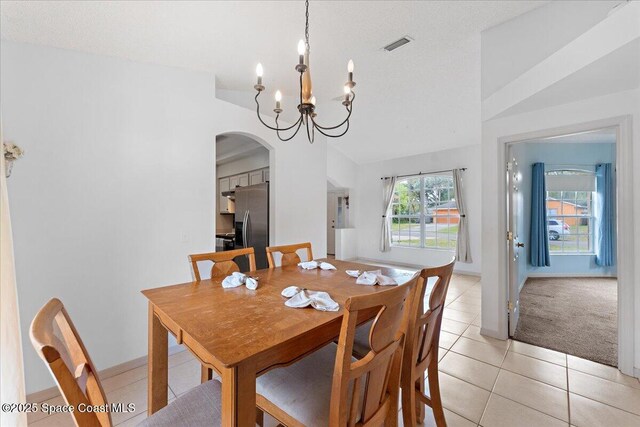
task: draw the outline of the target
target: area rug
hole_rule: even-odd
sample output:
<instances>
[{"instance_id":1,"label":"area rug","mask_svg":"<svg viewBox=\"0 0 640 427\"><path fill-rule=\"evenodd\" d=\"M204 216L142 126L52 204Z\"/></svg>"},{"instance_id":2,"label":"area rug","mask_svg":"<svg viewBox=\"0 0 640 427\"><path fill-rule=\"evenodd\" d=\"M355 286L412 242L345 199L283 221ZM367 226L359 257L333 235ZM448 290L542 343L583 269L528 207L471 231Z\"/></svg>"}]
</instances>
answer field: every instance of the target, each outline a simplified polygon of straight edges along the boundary
<instances>
[{"instance_id":1,"label":"area rug","mask_svg":"<svg viewBox=\"0 0 640 427\"><path fill-rule=\"evenodd\" d=\"M612 366L617 366L617 280L613 278L528 278L520 293L520 316L514 339L527 343L547 348Z\"/></svg>"}]
</instances>

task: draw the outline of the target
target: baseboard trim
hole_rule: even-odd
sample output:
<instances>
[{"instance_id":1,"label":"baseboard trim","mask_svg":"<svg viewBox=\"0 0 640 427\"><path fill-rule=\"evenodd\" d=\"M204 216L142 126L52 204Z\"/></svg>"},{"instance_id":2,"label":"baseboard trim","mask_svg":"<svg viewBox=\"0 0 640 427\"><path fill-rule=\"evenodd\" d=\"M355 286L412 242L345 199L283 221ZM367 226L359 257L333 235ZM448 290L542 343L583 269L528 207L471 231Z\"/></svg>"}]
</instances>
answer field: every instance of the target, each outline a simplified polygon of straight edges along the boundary
<instances>
[{"instance_id":1,"label":"baseboard trim","mask_svg":"<svg viewBox=\"0 0 640 427\"><path fill-rule=\"evenodd\" d=\"M509 338L505 338L498 333L498 331L493 330L486 328L481 327L480 332L481 335L490 337L501 340L505 341Z\"/></svg>"},{"instance_id":2,"label":"baseboard trim","mask_svg":"<svg viewBox=\"0 0 640 427\"><path fill-rule=\"evenodd\" d=\"M617 280L617 275L605 274L596 274L584 273L580 274L570 273L533 273L526 276L529 278L574 278L572 277L579 278L616 278Z\"/></svg>"},{"instance_id":3,"label":"baseboard trim","mask_svg":"<svg viewBox=\"0 0 640 427\"><path fill-rule=\"evenodd\" d=\"M99 376L100 380L104 380L144 365L147 363L147 356L143 356L105 369L99 371ZM60 396L59 387L55 386L29 394L26 397L27 402L34 403L40 403ZM174 345L169 348L168 354L171 355L185 350L185 347L181 345Z\"/></svg>"}]
</instances>

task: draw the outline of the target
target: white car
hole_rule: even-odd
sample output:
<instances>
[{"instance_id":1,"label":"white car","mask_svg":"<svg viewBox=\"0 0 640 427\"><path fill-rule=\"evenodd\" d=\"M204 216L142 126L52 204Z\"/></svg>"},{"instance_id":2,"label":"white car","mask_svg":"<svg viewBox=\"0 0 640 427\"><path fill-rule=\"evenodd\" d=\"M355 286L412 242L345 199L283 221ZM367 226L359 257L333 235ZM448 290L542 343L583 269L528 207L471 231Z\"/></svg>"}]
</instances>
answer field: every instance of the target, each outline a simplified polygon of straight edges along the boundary
<instances>
[{"instance_id":1,"label":"white car","mask_svg":"<svg viewBox=\"0 0 640 427\"><path fill-rule=\"evenodd\" d=\"M560 236L570 234L570 228L568 224L563 223L563 221L555 219L549 219L548 222L548 234L549 240L555 241L560 239Z\"/></svg>"}]
</instances>

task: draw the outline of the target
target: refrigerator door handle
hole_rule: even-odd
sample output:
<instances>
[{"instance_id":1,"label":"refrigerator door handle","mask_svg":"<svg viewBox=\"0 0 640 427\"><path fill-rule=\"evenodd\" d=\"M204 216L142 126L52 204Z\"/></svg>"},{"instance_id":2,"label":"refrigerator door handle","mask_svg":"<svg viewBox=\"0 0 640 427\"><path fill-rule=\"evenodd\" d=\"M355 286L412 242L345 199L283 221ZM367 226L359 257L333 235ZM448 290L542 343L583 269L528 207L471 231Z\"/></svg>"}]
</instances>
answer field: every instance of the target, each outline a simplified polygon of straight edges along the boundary
<instances>
[{"instance_id":1,"label":"refrigerator door handle","mask_svg":"<svg viewBox=\"0 0 640 427\"><path fill-rule=\"evenodd\" d=\"M247 210L244 215L243 222L243 229L242 233L243 233L242 237L243 241L243 247L246 248L248 247L247 236L247 228L249 211Z\"/></svg>"},{"instance_id":2,"label":"refrigerator door handle","mask_svg":"<svg viewBox=\"0 0 640 427\"><path fill-rule=\"evenodd\" d=\"M250 243L248 240L251 234L250 231L250 210L246 210L245 230L246 235L245 242L245 248L246 248L250 247Z\"/></svg>"}]
</instances>

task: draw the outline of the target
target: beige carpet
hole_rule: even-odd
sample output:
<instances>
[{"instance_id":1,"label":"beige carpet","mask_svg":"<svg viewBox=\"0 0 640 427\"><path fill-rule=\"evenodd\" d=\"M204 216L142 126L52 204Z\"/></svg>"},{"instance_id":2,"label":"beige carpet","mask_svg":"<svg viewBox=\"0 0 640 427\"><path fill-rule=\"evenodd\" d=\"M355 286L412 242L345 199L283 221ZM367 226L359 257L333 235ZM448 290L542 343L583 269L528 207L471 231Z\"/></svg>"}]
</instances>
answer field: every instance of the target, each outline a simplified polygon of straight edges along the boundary
<instances>
[{"instance_id":1,"label":"beige carpet","mask_svg":"<svg viewBox=\"0 0 640 427\"><path fill-rule=\"evenodd\" d=\"M617 366L617 280L613 278L529 278L520 292L520 316L514 339L558 351L612 366Z\"/></svg>"}]
</instances>

